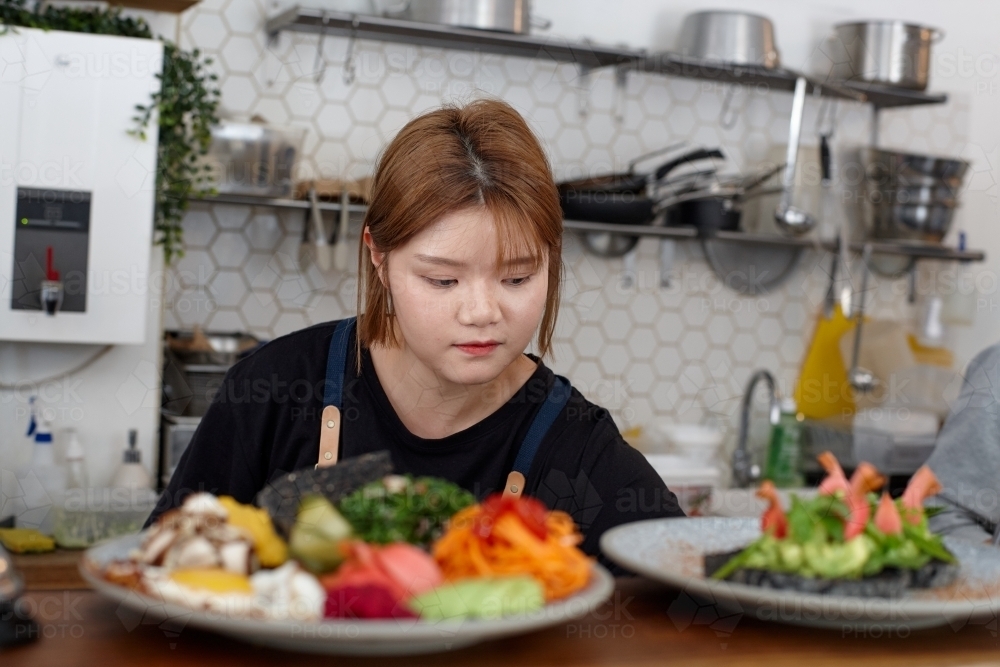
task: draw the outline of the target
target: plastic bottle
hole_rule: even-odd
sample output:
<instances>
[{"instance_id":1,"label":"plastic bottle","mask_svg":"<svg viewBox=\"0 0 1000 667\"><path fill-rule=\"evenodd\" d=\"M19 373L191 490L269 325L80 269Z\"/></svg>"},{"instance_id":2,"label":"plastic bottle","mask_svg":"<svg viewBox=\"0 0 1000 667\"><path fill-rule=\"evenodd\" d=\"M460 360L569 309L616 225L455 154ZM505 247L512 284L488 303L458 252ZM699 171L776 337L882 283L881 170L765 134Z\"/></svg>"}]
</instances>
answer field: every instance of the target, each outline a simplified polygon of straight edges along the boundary
<instances>
[{"instance_id":1,"label":"plastic bottle","mask_svg":"<svg viewBox=\"0 0 1000 667\"><path fill-rule=\"evenodd\" d=\"M112 484L114 488L145 489L151 488L151 481L150 476L141 462L141 452L136 448L137 440L137 433L136 429L129 429L129 447L124 451L123 462L116 473Z\"/></svg>"},{"instance_id":2,"label":"plastic bottle","mask_svg":"<svg viewBox=\"0 0 1000 667\"><path fill-rule=\"evenodd\" d=\"M74 489L87 489L89 486L84 450L75 429L67 429L68 437L67 450L66 448L65 457L67 472L67 481L66 486L67 490Z\"/></svg>"},{"instance_id":3,"label":"plastic bottle","mask_svg":"<svg viewBox=\"0 0 1000 667\"><path fill-rule=\"evenodd\" d=\"M35 406L35 397L30 398L31 414L27 435L34 438L31 462L20 476L23 506L17 514L17 527L35 528L44 533L51 534L55 518L54 508L63 502L66 488L66 469L55 461L53 439L49 424Z\"/></svg>"},{"instance_id":4,"label":"plastic bottle","mask_svg":"<svg viewBox=\"0 0 1000 667\"><path fill-rule=\"evenodd\" d=\"M967 326L974 324L975 316L978 306L978 295L976 287L976 274L969 261L961 261L956 268L956 278L951 290L945 296L942 310L940 314L942 321L948 324ZM965 250L966 242L966 232L960 232L959 237L958 250Z\"/></svg>"},{"instance_id":5,"label":"plastic bottle","mask_svg":"<svg viewBox=\"0 0 1000 667\"><path fill-rule=\"evenodd\" d=\"M800 462L801 458L801 422L803 418L798 412L794 399L787 397L781 400L781 414L779 423L772 428L765 473L765 478L771 480L778 488L799 487L804 486L804 477L801 472Z\"/></svg>"}]
</instances>

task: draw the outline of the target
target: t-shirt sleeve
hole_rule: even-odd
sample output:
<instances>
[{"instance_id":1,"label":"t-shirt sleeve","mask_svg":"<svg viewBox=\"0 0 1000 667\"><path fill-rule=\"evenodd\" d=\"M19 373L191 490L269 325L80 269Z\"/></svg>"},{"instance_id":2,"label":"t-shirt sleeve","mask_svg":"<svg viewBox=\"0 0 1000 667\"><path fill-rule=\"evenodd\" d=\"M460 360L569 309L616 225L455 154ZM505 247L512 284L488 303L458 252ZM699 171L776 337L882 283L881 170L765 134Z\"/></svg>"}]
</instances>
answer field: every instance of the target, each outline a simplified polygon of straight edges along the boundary
<instances>
[{"instance_id":1,"label":"t-shirt sleeve","mask_svg":"<svg viewBox=\"0 0 1000 667\"><path fill-rule=\"evenodd\" d=\"M596 556L601 563L615 574L631 574L605 558L600 550L600 539L604 532L615 526L645 519L685 516L675 496L640 452L625 442L615 425L602 424L593 430L583 450L583 459L576 479L570 479L555 469L550 469L537 490L538 497L550 507L567 511L574 519L585 536L580 548L589 555Z\"/></svg>"},{"instance_id":2,"label":"t-shirt sleeve","mask_svg":"<svg viewBox=\"0 0 1000 667\"><path fill-rule=\"evenodd\" d=\"M251 417L253 403L234 401L232 396L240 396L239 391L229 391L243 384L245 364L237 364L227 371L220 388L198 425L169 482L143 527L148 527L165 511L180 506L189 494L204 491L217 495L229 495L241 502L250 503L262 483L259 467L262 460L254 439L248 438L246 420Z\"/></svg>"}]
</instances>

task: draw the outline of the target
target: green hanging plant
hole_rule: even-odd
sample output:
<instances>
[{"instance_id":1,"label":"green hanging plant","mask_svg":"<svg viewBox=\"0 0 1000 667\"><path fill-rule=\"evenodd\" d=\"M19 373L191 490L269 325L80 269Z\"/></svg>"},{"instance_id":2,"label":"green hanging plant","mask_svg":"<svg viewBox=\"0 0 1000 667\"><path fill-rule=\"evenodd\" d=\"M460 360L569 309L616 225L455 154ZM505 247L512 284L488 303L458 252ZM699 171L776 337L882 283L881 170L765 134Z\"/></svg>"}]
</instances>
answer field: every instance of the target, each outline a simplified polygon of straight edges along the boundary
<instances>
[{"instance_id":1,"label":"green hanging plant","mask_svg":"<svg viewBox=\"0 0 1000 667\"><path fill-rule=\"evenodd\" d=\"M154 111L158 114L158 152L154 220L155 242L163 247L165 260L168 264L184 254L182 220L192 197L216 194L216 190L210 186L210 167L202 162L211 144L211 128L220 122L216 113L219 101L216 75L208 70L213 61L197 50L185 51L164 39L164 58L160 90L153 94L150 105L137 105L136 127L126 131L144 140ZM29 10L26 0L0 0L0 34L4 34L11 26L154 39L151 30L144 19L121 16L121 6L105 9L43 6L39 1Z\"/></svg>"}]
</instances>

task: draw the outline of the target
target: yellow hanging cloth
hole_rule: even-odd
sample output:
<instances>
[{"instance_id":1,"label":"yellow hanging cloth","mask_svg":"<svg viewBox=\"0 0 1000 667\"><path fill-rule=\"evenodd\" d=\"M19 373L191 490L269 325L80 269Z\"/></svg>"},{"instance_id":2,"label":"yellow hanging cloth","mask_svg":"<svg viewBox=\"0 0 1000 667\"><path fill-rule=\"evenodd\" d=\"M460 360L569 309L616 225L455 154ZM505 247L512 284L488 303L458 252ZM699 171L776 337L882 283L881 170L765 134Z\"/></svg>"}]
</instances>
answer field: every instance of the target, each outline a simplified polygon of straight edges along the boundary
<instances>
[{"instance_id":1,"label":"yellow hanging cloth","mask_svg":"<svg viewBox=\"0 0 1000 667\"><path fill-rule=\"evenodd\" d=\"M847 367L840 351L840 340L843 335L854 328L854 321L845 317L839 303L835 303L831 317L826 319L821 310L812 340L805 356L794 395L798 409L806 418L815 420L846 416L854 413L855 405L852 391L847 380Z\"/></svg>"}]
</instances>

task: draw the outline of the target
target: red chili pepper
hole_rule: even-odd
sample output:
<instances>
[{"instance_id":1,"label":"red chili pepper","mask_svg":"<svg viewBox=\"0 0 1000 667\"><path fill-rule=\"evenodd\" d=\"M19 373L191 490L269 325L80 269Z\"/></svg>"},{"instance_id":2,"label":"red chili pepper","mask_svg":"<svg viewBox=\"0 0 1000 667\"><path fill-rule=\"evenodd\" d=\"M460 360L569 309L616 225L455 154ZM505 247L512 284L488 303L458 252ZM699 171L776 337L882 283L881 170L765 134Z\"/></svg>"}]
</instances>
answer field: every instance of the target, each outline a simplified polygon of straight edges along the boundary
<instances>
[{"instance_id":1,"label":"red chili pepper","mask_svg":"<svg viewBox=\"0 0 1000 667\"><path fill-rule=\"evenodd\" d=\"M475 521L472 529L475 534L482 539L487 540L491 538L493 528L501 516L508 513L512 513L516 515L527 529L541 540L545 540L547 533L546 518L548 514L548 510L544 504L536 499L529 497L522 497L518 498L505 496L501 493L495 493L490 496L482 503L480 512Z\"/></svg>"}]
</instances>

